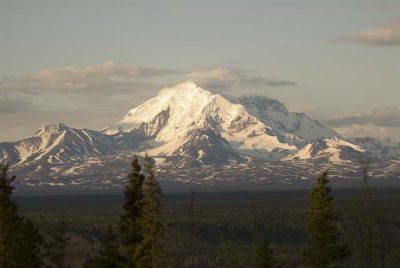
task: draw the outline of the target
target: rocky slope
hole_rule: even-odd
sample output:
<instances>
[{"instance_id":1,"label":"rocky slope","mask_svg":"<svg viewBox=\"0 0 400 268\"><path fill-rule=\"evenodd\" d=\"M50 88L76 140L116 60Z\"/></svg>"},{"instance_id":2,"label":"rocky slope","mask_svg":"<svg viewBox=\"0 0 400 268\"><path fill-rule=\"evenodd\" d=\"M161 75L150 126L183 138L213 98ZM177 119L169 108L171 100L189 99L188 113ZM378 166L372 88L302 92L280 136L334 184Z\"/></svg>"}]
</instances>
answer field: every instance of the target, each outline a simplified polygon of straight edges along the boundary
<instances>
[{"instance_id":1,"label":"rocky slope","mask_svg":"<svg viewBox=\"0 0 400 268\"><path fill-rule=\"evenodd\" d=\"M0 143L0 160L9 162L13 171L25 178L24 185L38 186L45 185L70 185L90 187L121 185L121 180L129 168L129 162L134 154L143 155L147 153L156 159L159 175L163 180L187 183L188 179L196 179L198 184L222 181L232 184L246 180L250 183L267 181L271 175L282 184L307 178L323 169L330 169L338 177L351 177L358 176L362 166L369 162L374 168L375 176L382 177L398 178L400 175L397 171L400 164L400 144L368 138L356 139L341 137L338 133L301 113L291 113L280 101L258 96L252 96L233 99L225 97L202 88L189 80L171 87L163 88L155 97L132 109L119 121L101 131L72 128L62 124L49 125L40 129L30 137L14 142Z\"/></svg>"}]
</instances>

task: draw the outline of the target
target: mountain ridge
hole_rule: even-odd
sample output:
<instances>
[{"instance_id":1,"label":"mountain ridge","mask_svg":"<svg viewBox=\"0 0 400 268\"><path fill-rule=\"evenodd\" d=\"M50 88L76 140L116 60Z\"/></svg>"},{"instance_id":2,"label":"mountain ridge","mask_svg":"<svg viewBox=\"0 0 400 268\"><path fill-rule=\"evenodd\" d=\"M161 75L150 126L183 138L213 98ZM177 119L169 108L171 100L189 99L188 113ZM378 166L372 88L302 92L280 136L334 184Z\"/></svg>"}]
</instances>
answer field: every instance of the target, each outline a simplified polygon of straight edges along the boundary
<instances>
[{"instance_id":1,"label":"mountain ridge","mask_svg":"<svg viewBox=\"0 0 400 268\"><path fill-rule=\"evenodd\" d=\"M76 185L84 184L79 176L88 176L101 185L109 183L114 186L115 179L108 179L123 171L123 167L135 153L143 156L146 152L158 162L160 175L167 178L167 174L177 177L176 170L185 171L197 168L204 171L198 173L199 178L211 166L219 171L200 179L198 183L208 183L228 177L234 178L238 175L229 171L246 166L243 170L237 170L238 174L245 170L254 169L254 175L263 181L263 172L274 172L277 178L282 177L283 183L288 177L298 180L293 175L323 167L337 170L337 177L352 176L358 172L358 167L368 162L375 162L381 165L377 170L377 176L392 176L400 162L400 145L371 138L346 138L302 113L292 113L278 100L257 96L242 96L234 100L201 88L191 81L185 81L174 86L162 88L156 96L133 108L118 122L100 131L95 130L72 128L61 123L48 125L41 128L31 136L16 142L0 142L0 159L9 161L12 169L28 177L28 183L41 186L40 177L56 181L60 185L66 182L60 178L69 178L69 183ZM188 173L177 181L187 181L187 177L198 176ZM117 170L111 171L106 167L112 164L117 166ZM91 181L82 180L91 185Z\"/></svg>"}]
</instances>

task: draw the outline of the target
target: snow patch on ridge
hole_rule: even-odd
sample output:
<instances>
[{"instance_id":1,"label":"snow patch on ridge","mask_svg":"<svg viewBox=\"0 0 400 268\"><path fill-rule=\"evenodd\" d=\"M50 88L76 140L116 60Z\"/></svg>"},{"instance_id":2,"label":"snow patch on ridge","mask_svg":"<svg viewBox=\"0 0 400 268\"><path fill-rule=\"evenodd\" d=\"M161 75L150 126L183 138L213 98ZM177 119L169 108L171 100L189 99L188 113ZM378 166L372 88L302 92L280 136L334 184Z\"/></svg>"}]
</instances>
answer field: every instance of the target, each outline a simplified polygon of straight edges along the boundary
<instances>
[{"instance_id":1,"label":"snow patch on ridge","mask_svg":"<svg viewBox=\"0 0 400 268\"><path fill-rule=\"evenodd\" d=\"M177 152L186 143L190 142L188 133L196 129L210 129L229 142L230 146L234 147L238 150L261 149L269 152L277 148L284 150L294 150L298 148L280 141L274 130L247 112L246 108L242 105L237 103L233 103L220 95L213 93L198 86L189 80L174 86L161 89L157 96L132 109L125 115L123 119L110 128L106 129L106 133L111 134L121 130L121 128L126 132L133 131L137 131L141 129L148 129L151 123L152 127L152 133L156 133L153 140L161 144L148 150L150 155L171 155ZM156 117L168 111L168 116L162 120L158 120L161 124L154 124ZM153 129L155 127L159 129Z\"/></svg>"},{"instance_id":2,"label":"snow patch on ridge","mask_svg":"<svg viewBox=\"0 0 400 268\"><path fill-rule=\"evenodd\" d=\"M314 141L313 143L308 144L303 148L296 153L288 156L282 160L284 161L293 160L327 159L330 163L339 164L350 163L360 154L366 151L361 147L342 140L335 137L333 138L328 138L321 140Z\"/></svg>"}]
</instances>

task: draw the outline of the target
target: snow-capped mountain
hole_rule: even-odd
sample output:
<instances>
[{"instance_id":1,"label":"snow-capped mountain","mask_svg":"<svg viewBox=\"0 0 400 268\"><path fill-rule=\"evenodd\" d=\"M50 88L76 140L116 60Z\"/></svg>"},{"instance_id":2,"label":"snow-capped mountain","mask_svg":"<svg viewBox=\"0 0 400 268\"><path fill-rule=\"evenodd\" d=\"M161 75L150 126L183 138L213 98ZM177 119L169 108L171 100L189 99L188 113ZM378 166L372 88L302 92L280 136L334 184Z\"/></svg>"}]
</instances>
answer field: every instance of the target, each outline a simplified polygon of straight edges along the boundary
<instances>
[{"instance_id":1,"label":"snow-capped mountain","mask_svg":"<svg viewBox=\"0 0 400 268\"><path fill-rule=\"evenodd\" d=\"M49 125L40 129L30 137L16 142L0 142L0 161L6 159L11 165L11 170L26 177L25 185L35 186L46 185L66 185L92 187L122 185L118 181L125 176L130 160L134 154L143 155L147 153L154 158L158 164L158 174L162 179L169 180L174 179L173 183L197 180L199 184L204 183L225 182L231 184L237 181L244 183L248 180L259 182L267 181L271 178L278 179L285 183L307 178L310 174L317 174L322 168L330 168L339 177L353 177L359 174L360 166L366 163L376 163L376 177L399 177L400 155L400 144L368 138L356 139L341 137L338 133L301 113L291 113L280 101L258 96L242 97L235 100L201 88L191 81L187 81L174 86L161 89L155 97L132 109L119 121L101 131L72 128L62 124Z\"/></svg>"},{"instance_id":2,"label":"snow-capped mountain","mask_svg":"<svg viewBox=\"0 0 400 268\"><path fill-rule=\"evenodd\" d=\"M170 155L179 155L183 157L184 161L189 161L189 163L185 163L192 166L202 164L209 165L224 164L230 162L238 162L242 161L242 158L238 152L232 149L228 141L223 138L211 128L193 128L183 136L178 144L181 145ZM157 147L152 153L159 150Z\"/></svg>"},{"instance_id":3,"label":"snow-capped mountain","mask_svg":"<svg viewBox=\"0 0 400 268\"><path fill-rule=\"evenodd\" d=\"M361 147L366 149L367 153L374 159L389 160L394 160L392 159L400 160L400 143L396 143L389 140L380 140L375 138L366 137L362 138L347 138L348 141Z\"/></svg>"},{"instance_id":4,"label":"snow-capped mountain","mask_svg":"<svg viewBox=\"0 0 400 268\"><path fill-rule=\"evenodd\" d=\"M0 143L0 158L7 158L9 162L16 164L20 164L42 160L50 162L57 162L79 158L115 153L121 150L121 148L113 137L94 130L71 128L63 124L52 124L41 128L30 137L14 143Z\"/></svg>"},{"instance_id":5,"label":"snow-capped mountain","mask_svg":"<svg viewBox=\"0 0 400 268\"><path fill-rule=\"evenodd\" d=\"M331 129L322 125L316 120L312 119L303 113L299 113L289 112L285 105L277 100L261 96L241 96L238 100L246 109L248 112L256 117L264 123L277 131L285 135L289 140L291 139L298 144L311 142L317 139L325 138L340 137L338 133Z\"/></svg>"},{"instance_id":6,"label":"snow-capped mountain","mask_svg":"<svg viewBox=\"0 0 400 268\"><path fill-rule=\"evenodd\" d=\"M112 134L119 132L134 132L142 129L147 135L152 137L153 146L148 148L148 154L155 156L164 155L168 156L175 155L183 150L193 153L184 156L198 158L199 151L204 151L201 144L205 144L216 154L225 155L230 157L217 157L220 163L224 158L226 163L232 158L239 159L238 153L244 154L248 151L261 151L270 154L273 150L292 151L298 149L294 146L280 140L278 132L249 113L243 105L230 102L230 101L218 94L213 93L198 86L189 80L173 87L162 89L157 96L130 110L121 121L110 127L105 129L105 133ZM211 150L206 154L202 154L202 162L212 162L216 155L205 161L206 155L211 155ZM230 153L224 154L219 150L229 151Z\"/></svg>"},{"instance_id":7,"label":"snow-capped mountain","mask_svg":"<svg viewBox=\"0 0 400 268\"><path fill-rule=\"evenodd\" d=\"M362 160L362 156L366 150L358 146L334 137L335 138L330 138L320 139L308 144L297 152L283 159L284 160L307 160L328 161L331 163L336 164L349 163Z\"/></svg>"}]
</instances>

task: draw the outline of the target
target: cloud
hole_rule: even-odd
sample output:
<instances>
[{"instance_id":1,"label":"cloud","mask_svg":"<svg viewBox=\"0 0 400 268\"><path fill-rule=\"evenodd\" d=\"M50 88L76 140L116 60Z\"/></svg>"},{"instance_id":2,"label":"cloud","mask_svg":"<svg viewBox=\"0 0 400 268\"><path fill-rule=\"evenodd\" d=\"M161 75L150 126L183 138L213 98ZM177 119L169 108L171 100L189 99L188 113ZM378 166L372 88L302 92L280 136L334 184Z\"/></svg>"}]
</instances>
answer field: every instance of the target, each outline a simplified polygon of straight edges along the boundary
<instances>
[{"instance_id":1,"label":"cloud","mask_svg":"<svg viewBox=\"0 0 400 268\"><path fill-rule=\"evenodd\" d=\"M0 96L0 115L4 116L5 115L18 114L24 112L29 112L36 111L38 110L38 106L34 105L30 102L29 98L25 97L17 97L11 98L7 96Z\"/></svg>"},{"instance_id":2,"label":"cloud","mask_svg":"<svg viewBox=\"0 0 400 268\"><path fill-rule=\"evenodd\" d=\"M269 78L262 76L254 75L254 72L247 71L234 69L222 68L214 68L212 69L208 69L196 70L188 74L188 77L195 81L197 83L203 86L214 89L228 89L233 87L248 86L261 88L268 87L274 87L295 86L297 82L285 80L278 80Z\"/></svg>"},{"instance_id":3,"label":"cloud","mask_svg":"<svg viewBox=\"0 0 400 268\"><path fill-rule=\"evenodd\" d=\"M392 8L392 6L386 3L373 3L369 5L369 9L376 11L390 11Z\"/></svg>"},{"instance_id":4,"label":"cloud","mask_svg":"<svg viewBox=\"0 0 400 268\"><path fill-rule=\"evenodd\" d=\"M121 97L132 96L132 94L143 95L138 93L140 91L156 90L159 86L153 82L157 77L180 74L181 72L177 70L158 68L152 68L141 66L132 66L127 64L117 63L111 61L100 64L81 67L73 66L43 70L27 74L18 80L11 80L7 78L3 78L0 84L0 95L11 97L18 95L27 98L38 98L45 99L58 97L67 99L72 96L80 100L84 100L90 103L95 103L93 97L98 101L99 99ZM48 105L53 104L48 101Z\"/></svg>"},{"instance_id":5,"label":"cloud","mask_svg":"<svg viewBox=\"0 0 400 268\"><path fill-rule=\"evenodd\" d=\"M151 89L155 90L163 85L158 85L153 81L160 81L161 77L168 76L178 82L187 78L190 78L200 85L217 91L236 87L236 89L263 89L267 87L278 87L295 86L297 82L286 80L278 80L262 76L253 71L249 71L225 68L219 68L205 69L190 71L181 71L172 69L154 68L117 63L111 61L100 64L81 67L75 66L42 70L37 72L29 73L19 80L0 84L0 93L5 91L29 95L58 94L72 94L92 97L93 93L99 98L113 96L120 94L130 94L134 91Z\"/></svg>"},{"instance_id":6,"label":"cloud","mask_svg":"<svg viewBox=\"0 0 400 268\"><path fill-rule=\"evenodd\" d=\"M154 77L181 73L177 70L157 68L151 68L140 66L132 66L127 64L117 63L110 61L101 64L82 67L75 66L71 66L60 68L44 70L26 75L22 80L26 82L33 82L50 84L78 86L83 84L104 82L108 80L129 79L142 79Z\"/></svg>"},{"instance_id":7,"label":"cloud","mask_svg":"<svg viewBox=\"0 0 400 268\"><path fill-rule=\"evenodd\" d=\"M347 42L364 44L376 46L393 46L400 45L400 33L398 30L387 28L380 28L376 29L373 29L357 32L343 36L338 40L340 41Z\"/></svg>"},{"instance_id":8,"label":"cloud","mask_svg":"<svg viewBox=\"0 0 400 268\"><path fill-rule=\"evenodd\" d=\"M356 137L362 137L369 136L383 139L388 138L395 140L400 141L400 108L385 108L387 109L382 109L363 114L326 120L323 122L328 126L333 127L336 131L345 136Z\"/></svg>"},{"instance_id":9,"label":"cloud","mask_svg":"<svg viewBox=\"0 0 400 268\"><path fill-rule=\"evenodd\" d=\"M387 109L376 110L369 113L358 115L344 117L335 119L325 120L326 124L333 127L343 127L350 126L355 124L360 125L367 125L365 124L373 125L379 127L400 127L400 108L385 108Z\"/></svg>"},{"instance_id":10,"label":"cloud","mask_svg":"<svg viewBox=\"0 0 400 268\"><path fill-rule=\"evenodd\" d=\"M400 45L400 18L394 17L395 18L390 18L383 21L383 25L380 27L364 30L359 31L347 34L340 36L336 39L339 42L355 43L373 46L396 46Z\"/></svg>"},{"instance_id":11,"label":"cloud","mask_svg":"<svg viewBox=\"0 0 400 268\"><path fill-rule=\"evenodd\" d=\"M154 96L159 89L167 83L171 84L192 77L201 85L216 91L229 89L229 94L235 91L243 95L243 89L250 90L263 90L267 87L294 86L296 82L272 79L260 76L255 72L222 68L217 68L205 70L187 71L139 66L134 66L110 61L101 64L86 66L73 66L47 69L27 74L21 78L12 80L6 77L0 80L0 121L14 130L1 130L0 135L0 141L5 139L16 140L15 136L28 135L43 124L62 122L72 126L100 129L118 120L131 108Z\"/></svg>"},{"instance_id":12,"label":"cloud","mask_svg":"<svg viewBox=\"0 0 400 268\"><path fill-rule=\"evenodd\" d=\"M393 141L400 142L400 128L395 128L381 127L370 124L358 125L360 124L352 124L354 125L343 127L335 127L334 130L346 137L372 137L380 139L386 139L388 138Z\"/></svg>"},{"instance_id":13,"label":"cloud","mask_svg":"<svg viewBox=\"0 0 400 268\"><path fill-rule=\"evenodd\" d=\"M7 76L3 76L2 80L1 78L0 81L0 85L9 84L15 82Z\"/></svg>"},{"instance_id":14,"label":"cloud","mask_svg":"<svg viewBox=\"0 0 400 268\"><path fill-rule=\"evenodd\" d=\"M264 83L269 86L274 87L293 86L297 85L297 83L293 81L281 80L267 80L269 81L265 81Z\"/></svg>"},{"instance_id":15,"label":"cloud","mask_svg":"<svg viewBox=\"0 0 400 268\"><path fill-rule=\"evenodd\" d=\"M107 62L102 64L83 67L68 67L44 70L28 74L17 80L2 78L0 85L0 121L16 131L4 130L0 131L0 140L15 140L17 136L28 134L44 124L59 122L64 122L73 126L83 126L91 128L102 128L111 122L119 120L122 115L133 106L152 96L160 86L155 81L158 77L176 74L178 71L167 69L143 67L136 67L124 64L119 64L112 62Z\"/></svg>"}]
</instances>

